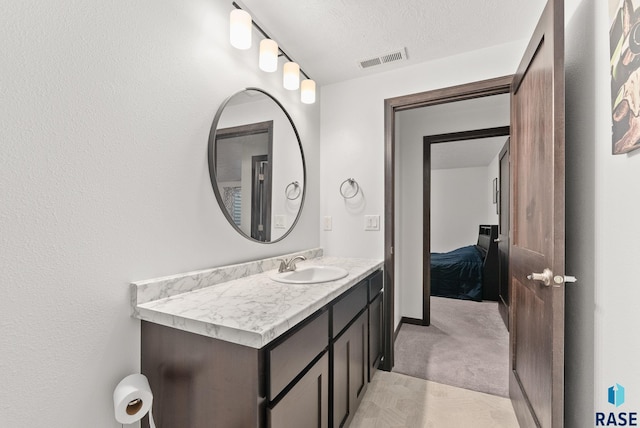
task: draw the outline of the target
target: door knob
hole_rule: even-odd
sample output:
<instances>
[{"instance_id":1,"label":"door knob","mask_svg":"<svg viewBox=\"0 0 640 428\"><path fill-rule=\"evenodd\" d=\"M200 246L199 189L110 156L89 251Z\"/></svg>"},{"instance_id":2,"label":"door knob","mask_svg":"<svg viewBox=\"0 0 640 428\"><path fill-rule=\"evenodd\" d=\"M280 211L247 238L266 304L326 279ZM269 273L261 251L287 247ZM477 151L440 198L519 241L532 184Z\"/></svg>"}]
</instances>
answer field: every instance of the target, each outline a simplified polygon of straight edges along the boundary
<instances>
[{"instance_id":1,"label":"door knob","mask_svg":"<svg viewBox=\"0 0 640 428\"><path fill-rule=\"evenodd\" d=\"M493 242L498 243L503 241L499 238L497 238L493 240L495 241Z\"/></svg>"},{"instance_id":2,"label":"door knob","mask_svg":"<svg viewBox=\"0 0 640 428\"><path fill-rule=\"evenodd\" d=\"M539 281L544 283L545 286L550 286L552 282L552 279L554 279L552 271L548 268L545 268L543 272L541 273L533 273L527 276L527 279L535 281Z\"/></svg>"}]
</instances>

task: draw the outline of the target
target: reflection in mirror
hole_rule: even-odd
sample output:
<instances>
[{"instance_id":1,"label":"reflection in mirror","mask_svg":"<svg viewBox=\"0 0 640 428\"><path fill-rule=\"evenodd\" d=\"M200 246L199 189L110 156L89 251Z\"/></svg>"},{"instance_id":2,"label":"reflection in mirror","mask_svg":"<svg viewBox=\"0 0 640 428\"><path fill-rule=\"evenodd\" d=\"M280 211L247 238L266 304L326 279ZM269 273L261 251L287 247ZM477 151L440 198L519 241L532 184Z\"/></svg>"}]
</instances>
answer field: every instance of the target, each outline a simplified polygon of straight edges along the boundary
<instances>
[{"instance_id":1,"label":"reflection in mirror","mask_svg":"<svg viewBox=\"0 0 640 428\"><path fill-rule=\"evenodd\" d=\"M222 197L224 206L231 217L233 223L247 235L259 241L270 241L271 234L270 225L271 203L271 175L270 160L272 156L272 140L273 120L259 123L243 125L227 128L218 129L216 135L216 175L218 191ZM251 185L242 185L243 182Z\"/></svg>"},{"instance_id":2,"label":"reflection in mirror","mask_svg":"<svg viewBox=\"0 0 640 428\"><path fill-rule=\"evenodd\" d=\"M222 210L232 226L246 237L259 242L275 242L284 238L294 227L299 217L304 200L305 165L303 152L296 129L288 114L277 100L265 92L255 88L249 88L232 96L221 105L214 119L209 139L209 170L214 192Z\"/></svg>"}]
</instances>

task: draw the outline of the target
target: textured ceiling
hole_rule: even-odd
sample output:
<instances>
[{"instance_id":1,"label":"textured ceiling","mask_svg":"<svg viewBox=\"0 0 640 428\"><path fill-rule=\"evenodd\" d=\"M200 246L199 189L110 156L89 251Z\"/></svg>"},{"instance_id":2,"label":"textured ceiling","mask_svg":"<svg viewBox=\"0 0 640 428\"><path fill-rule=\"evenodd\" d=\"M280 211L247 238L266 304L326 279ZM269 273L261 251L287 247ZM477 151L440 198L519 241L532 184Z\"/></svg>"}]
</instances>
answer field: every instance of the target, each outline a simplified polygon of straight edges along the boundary
<instances>
[{"instance_id":1,"label":"textured ceiling","mask_svg":"<svg viewBox=\"0 0 640 428\"><path fill-rule=\"evenodd\" d=\"M241 3L264 28L307 73L321 85L341 81L388 70L530 37L545 4L543 0L293 0L245 0ZM358 61L374 56L382 55L406 47L409 59L364 69L358 67Z\"/></svg>"}]
</instances>

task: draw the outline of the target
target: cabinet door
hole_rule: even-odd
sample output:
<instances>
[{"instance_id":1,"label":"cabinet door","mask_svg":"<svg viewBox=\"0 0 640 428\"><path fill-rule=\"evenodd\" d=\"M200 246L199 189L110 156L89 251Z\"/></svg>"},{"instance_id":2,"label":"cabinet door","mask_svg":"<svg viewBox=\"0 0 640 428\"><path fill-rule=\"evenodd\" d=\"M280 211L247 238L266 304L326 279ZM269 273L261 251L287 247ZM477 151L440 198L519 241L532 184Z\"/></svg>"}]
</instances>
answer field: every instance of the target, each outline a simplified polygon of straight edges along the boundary
<instances>
[{"instance_id":1,"label":"cabinet door","mask_svg":"<svg viewBox=\"0 0 640 428\"><path fill-rule=\"evenodd\" d=\"M383 331L383 312L382 310L383 294L379 294L370 304L369 309L369 369L369 382L379 365L382 355Z\"/></svg>"},{"instance_id":2,"label":"cabinet door","mask_svg":"<svg viewBox=\"0 0 640 428\"><path fill-rule=\"evenodd\" d=\"M364 311L357 319L333 344L333 424L335 428L347 426L352 419L366 389L368 381L368 311Z\"/></svg>"},{"instance_id":3,"label":"cabinet door","mask_svg":"<svg viewBox=\"0 0 640 428\"><path fill-rule=\"evenodd\" d=\"M290 428L307 427L328 428L328 380L329 376L328 361L328 355L326 351L322 358L312 366L309 370L277 404L268 411L268 420L270 428Z\"/></svg>"}]
</instances>

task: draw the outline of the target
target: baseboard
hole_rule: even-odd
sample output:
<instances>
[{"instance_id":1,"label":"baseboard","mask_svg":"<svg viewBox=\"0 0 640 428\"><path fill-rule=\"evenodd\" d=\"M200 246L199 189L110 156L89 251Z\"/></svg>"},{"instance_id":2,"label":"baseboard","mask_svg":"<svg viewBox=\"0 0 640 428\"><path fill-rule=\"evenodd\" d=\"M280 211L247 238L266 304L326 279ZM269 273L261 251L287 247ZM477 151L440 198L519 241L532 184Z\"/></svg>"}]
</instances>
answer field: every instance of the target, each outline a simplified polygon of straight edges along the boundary
<instances>
[{"instance_id":1,"label":"baseboard","mask_svg":"<svg viewBox=\"0 0 640 428\"><path fill-rule=\"evenodd\" d=\"M397 328L394 333L393 339L394 345L400 330L402 324L408 324L424 326L425 325L422 319L413 318L407 317L402 317L400 322Z\"/></svg>"},{"instance_id":2,"label":"baseboard","mask_svg":"<svg viewBox=\"0 0 640 428\"><path fill-rule=\"evenodd\" d=\"M402 325L402 321L401 321L398 326L394 333L393 338L393 342L395 346L395 342L399 333L400 329Z\"/></svg>"},{"instance_id":3,"label":"baseboard","mask_svg":"<svg viewBox=\"0 0 640 428\"><path fill-rule=\"evenodd\" d=\"M403 323L415 325L424 325L423 321L422 319L406 317L402 317L401 320L401 324Z\"/></svg>"}]
</instances>

